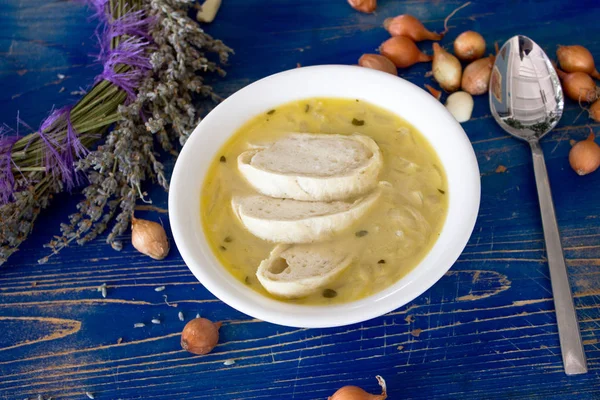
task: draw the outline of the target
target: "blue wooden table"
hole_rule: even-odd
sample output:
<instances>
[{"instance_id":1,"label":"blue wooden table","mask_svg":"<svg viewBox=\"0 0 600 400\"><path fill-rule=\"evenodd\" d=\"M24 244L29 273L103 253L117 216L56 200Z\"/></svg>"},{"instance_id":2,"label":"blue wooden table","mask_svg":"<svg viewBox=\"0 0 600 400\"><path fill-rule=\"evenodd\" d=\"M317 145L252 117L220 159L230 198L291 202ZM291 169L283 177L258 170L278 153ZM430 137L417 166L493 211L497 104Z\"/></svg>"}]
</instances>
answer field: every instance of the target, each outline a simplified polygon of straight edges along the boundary
<instances>
[{"instance_id":1,"label":"blue wooden table","mask_svg":"<svg viewBox=\"0 0 600 400\"><path fill-rule=\"evenodd\" d=\"M566 160L571 141L586 138L590 128L600 134L600 125L592 123L574 102L568 102L561 123L543 143L590 373L568 378L563 371L529 148L504 133L491 117L486 95L476 99L473 118L463 125L476 151L481 170L482 200L477 226L463 254L447 275L417 300L382 317L356 325L331 329L297 329L272 325L243 315L212 296L190 273L174 247L166 260L156 262L134 251L127 236L123 252L114 252L101 238L84 247L71 247L41 266L35 261L48 253L42 246L59 230L79 198L77 194L58 196L37 223L32 236L0 271L0 399L37 398L38 394L57 399L84 399L87 391L102 399L324 399L342 385L355 384L375 392L377 373L387 380L391 399L600 399L600 172L578 178ZM213 86L223 97L266 75L301 65L335 63L354 64L362 53L372 52L389 36L381 27L384 18L407 12L419 17L433 30L441 31L444 17L462 2L381 0L376 15L358 14L342 0L225 0L215 22L206 29L235 49L226 78ZM92 13L78 2L55 0L5 0L0 3L0 120L14 126L16 113L35 127L53 106L59 107L77 101L79 87L88 88L100 68L89 55L95 52L94 23L87 20ZM600 60L600 42L597 38L600 4L597 0L572 3L563 0L531 1L475 1L456 15L450 23L454 28L442 43L448 45L458 33L470 29L483 33L491 53L495 41L501 42L518 33L532 37L552 56L558 44L583 44ZM179 336L184 324L177 319L180 310L187 320L198 314L222 323L220 344L211 355L195 356L180 349ZM138 211L138 216L168 222L167 193L154 189L152 207ZM401 72L401 76L421 86L430 80L424 76L430 65L422 64ZM104 282L108 288L105 300L95 289ZM161 325L149 324L151 318L161 318ZM145 322L147 327L134 329L135 322ZM420 46L430 52L430 41Z\"/></svg>"}]
</instances>

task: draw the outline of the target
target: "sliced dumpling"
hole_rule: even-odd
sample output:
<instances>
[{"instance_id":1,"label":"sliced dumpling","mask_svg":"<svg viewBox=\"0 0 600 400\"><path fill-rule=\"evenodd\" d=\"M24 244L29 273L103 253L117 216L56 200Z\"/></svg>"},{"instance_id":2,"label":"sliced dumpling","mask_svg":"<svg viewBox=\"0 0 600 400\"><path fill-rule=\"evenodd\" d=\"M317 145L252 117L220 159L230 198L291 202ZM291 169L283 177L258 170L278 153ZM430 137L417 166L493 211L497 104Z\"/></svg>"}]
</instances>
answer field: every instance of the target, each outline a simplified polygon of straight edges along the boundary
<instances>
[{"instance_id":1,"label":"sliced dumpling","mask_svg":"<svg viewBox=\"0 0 600 400\"><path fill-rule=\"evenodd\" d=\"M375 203L382 193L379 188L368 195L353 201L312 202L285 199L279 199L261 195L237 196L232 197L232 209L247 230L256 236L265 240L281 243L308 243L328 239L337 233L343 230L362 217Z\"/></svg>"},{"instance_id":2,"label":"sliced dumpling","mask_svg":"<svg viewBox=\"0 0 600 400\"><path fill-rule=\"evenodd\" d=\"M238 168L247 181L259 192L267 196L307 201L325 201L340 200L361 195L375 188L382 165L382 157L378 145L369 137L357 134L351 135L298 133L288 135L266 147L247 151L238 156Z\"/></svg>"},{"instance_id":3,"label":"sliced dumpling","mask_svg":"<svg viewBox=\"0 0 600 400\"><path fill-rule=\"evenodd\" d=\"M256 274L263 287L270 293L276 296L288 298L297 298L307 296L329 284L334 278L351 264L353 257L339 249L319 244L295 244L293 245L277 245L266 260L261 262Z\"/></svg>"}]
</instances>

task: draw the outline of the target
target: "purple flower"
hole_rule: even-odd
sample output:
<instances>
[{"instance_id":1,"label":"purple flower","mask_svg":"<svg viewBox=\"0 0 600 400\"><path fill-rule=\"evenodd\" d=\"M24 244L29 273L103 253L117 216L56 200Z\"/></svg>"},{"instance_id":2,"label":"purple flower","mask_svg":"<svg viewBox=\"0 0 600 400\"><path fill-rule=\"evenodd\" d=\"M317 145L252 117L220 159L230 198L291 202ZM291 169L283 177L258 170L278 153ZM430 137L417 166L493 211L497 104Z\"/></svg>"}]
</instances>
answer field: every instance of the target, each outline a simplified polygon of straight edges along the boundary
<instances>
[{"instance_id":1,"label":"purple flower","mask_svg":"<svg viewBox=\"0 0 600 400\"><path fill-rule=\"evenodd\" d=\"M40 138L44 144L44 164L47 173L51 173L55 177L61 179L66 186L69 191L80 183L79 178L75 171L75 157L80 159L86 156L88 152L86 147L82 145L76 132L71 122L70 114L71 108L68 106L52 112L48 118L42 123L38 132ZM59 142L60 132L65 130L65 127L67 132L62 143Z\"/></svg>"},{"instance_id":2,"label":"purple flower","mask_svg":"<svg viewBox=\"0 0 600 400\"><path fill-rule=\"evenodd\" d=\"M119 87L126 92L130 101L136 98L136 90L142 80L151 68L151 65L146 53L149 42L140 38L130 37L120 43L115 49L107 51L104 56L104 67L103 71L96 79L96 83L102 80L107 80ZM116 70L119 65L126 65L132 67L128 71L122 72L117 72Z\"/></svg>"}]
</instances>

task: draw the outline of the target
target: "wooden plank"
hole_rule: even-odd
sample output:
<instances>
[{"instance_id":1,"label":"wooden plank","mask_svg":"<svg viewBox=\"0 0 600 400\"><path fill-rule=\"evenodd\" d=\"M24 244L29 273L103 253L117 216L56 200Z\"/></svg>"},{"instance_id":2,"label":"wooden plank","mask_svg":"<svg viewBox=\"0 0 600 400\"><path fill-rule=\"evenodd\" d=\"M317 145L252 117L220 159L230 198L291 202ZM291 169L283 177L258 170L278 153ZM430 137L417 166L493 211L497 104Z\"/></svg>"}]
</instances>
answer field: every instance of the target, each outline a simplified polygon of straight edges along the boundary
<instances>
[{"instance_id":1,"label":"wooden plank","mask_svg":"<svg viewBox=\"0 0 600 400\"><path fill-rule=\"evenodd\" d=\"M543 143L590 371L586 376L566 377L563 372L530 157L526 145L507 136L492 120L485 96L477 99L473 119L463 125L476 151L482 174L482 202L478 221L468 246L451 271L427 292L409 304L379 318L352 326L328 329L299 329L282 327L252 319L221 303L197 282L174 249L164 261L152 261L134 251L127 236L123 252L113 252L100 238L87 246L68 249L41 266L36 261L48 253L42 248L74 209L78 195L60 195L38 222L33 235L0 273L0 399L34 397L40 394L62 399L82 399L89 390L98 399L284 399L324 399L346 383L377 391L376 373L386 378L392 399L492 399L521 398L592 399L600 397L600 307L600 229L597 220L600 215L600 173L577 178L566 161L571 139L582 140L591 129L599 131L573 102L568 102L563 120ZM373 52L387 36L381 25L384 18L409 11L440 32L445 17L460 1L382 1L376 15L357 14L343 0L268 1L226 0L209 32L236 49L225 80L213 82L217 91L225 96L264 76L297 66L330 63L354 64L362 53ZM99 68L88 55L94 52L94 24L87 21L90 12L77 2L9 0L0 10L0 119L11 124L17 113L32 126L38 125L53 105L59 107L77 100L71 92L90 85ZM528 34L552 55L557 44L581 44L600 55L600 44L591 34L600 16L600 4L588 0L573 4L554 0L543 2L476 2L457 14L445 44L467 28L482 32L488 41L488 49L517 33ZM184 324L176 316L180 310L188 321L197 314L223 322L220 345L208 356L194 356L181 350L178 337ZM159 190L150 190L154 208L139 209L139 216L167 222L167 194ZM422 87L429 65L419 65L402 72L402 76ZM95 289L106 282L107 299ZM499 164L508 168L505 173L495 173ZM147 323L144 328L133 328L137 321ZM150 324L151 318L160 318L161 325ZM224 366L223 361L234 358L234 365ZM153 291L158 285L167 287L163 292ZM419 46L430 52L429 41Z\"/></svg>"}]
</instances>

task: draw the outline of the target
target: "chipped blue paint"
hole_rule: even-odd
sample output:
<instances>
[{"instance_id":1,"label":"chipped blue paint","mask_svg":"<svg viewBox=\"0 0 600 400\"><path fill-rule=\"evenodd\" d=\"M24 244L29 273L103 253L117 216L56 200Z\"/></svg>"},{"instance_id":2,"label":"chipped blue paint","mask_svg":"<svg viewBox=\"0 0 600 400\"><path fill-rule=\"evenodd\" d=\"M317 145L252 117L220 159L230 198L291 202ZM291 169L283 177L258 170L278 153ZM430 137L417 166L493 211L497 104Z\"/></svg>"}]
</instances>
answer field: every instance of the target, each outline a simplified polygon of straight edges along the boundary
<instances>
[{"instance_id":1,"label":"chipped blue paint","mask_svg":"<svg viewBox=\"0 0 600 400\"><path fill-rule=\"evenodd\" d=\"M568 102L561 124L543 143L590 371L586 376L567 377L563 374L530 155L527 146L507 136L492 120L485 96L476 99L473 119L463 125L474 146L482 172L482 201L479 219L468 246L449 274L418 299L383 317L343 328L305 330L282 327L251 319L217 300L196 281L174 249L164 261L153 261L135 252L127 241L122 253L113 252L101 239L85 247L72 247L41 267L35 261L46 253L43 247L74 208L79 195L60 195L37 223L34 234L0 273L0 399L46 396L62 399L83 399L87 390L99 399L324 399L342 385L355 384L377 392L376 373L387 379L391 399L595 399L600 397L599 361L600 229L600 173L578 178L568 166L569 139L582 140L591 130L600 131L573 102ZM362 53L373 52L387 36L380 23L387 17L408 12L423 20L430 29L441 31L444 17L462 2L381 0L376 15L357 14L342 0L225 0L217 19L207 30L236 49L226 79L213 84L224 96L264 76L297 66L332 63L353 64ZM60 107L79 98L70 93L89 86L99 69L88 55L94 52L93 24L86 22L90 12L74 1L9 0L0 6L0 120L12 124L18 110L29 125L37 126L52 106ZM593 39L600 14L598 1L570 2L553 0L511 2L477 1L455 15L445 45L467 28L481 32L488 41L488 51L517 32L530 36L552 55L558 44L584 44L600 59L600 42ZM180 310L188 319L197 314L223 322L220 345L209 356L193 356L179 349L179 334L184 324L177 318ZM422 64L402 72L402 76L422 87L429 65ZM167 195L158 189L150 193L156 207L166 208ZM166 214L143 210L139 216L157 220ZM95 288L107 283L106 300ZM499 164L507 167L506 173L494 173ZM419 46L430 53L430 41ZM153 289L165 285L163 293ZM150 323L159 317L161 325Z\"/></svg>"}]
</instances>

